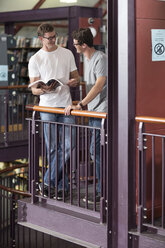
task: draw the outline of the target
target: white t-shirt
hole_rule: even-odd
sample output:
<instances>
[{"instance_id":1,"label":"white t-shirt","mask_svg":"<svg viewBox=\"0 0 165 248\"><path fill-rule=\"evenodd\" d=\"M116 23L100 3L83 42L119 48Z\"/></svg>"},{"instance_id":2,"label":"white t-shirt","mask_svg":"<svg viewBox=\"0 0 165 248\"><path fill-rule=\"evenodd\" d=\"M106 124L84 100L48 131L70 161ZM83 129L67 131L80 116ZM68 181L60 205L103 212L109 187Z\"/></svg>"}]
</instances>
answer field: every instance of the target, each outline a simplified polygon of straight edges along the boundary
<instances>
[{"instance_id":1,"label":"white t-shirt","mask_svg":"<svg viewBox=\"0 0 165 248\"><path fill-rule=\"evenodd\" d=\"M58 79L65 79L65 82L63 81L64 84L67 84L69 80L70 72L77 70L74 57L71 51L67 49L62 47L58 47L55 51L49 52L45 51L41 49L30 58L28 67L29 73L29 77L31 78L38 77L45 82L49 81L48 80L53 78ZM48 93L41 95L40 96L40 101L39 105L41 106L54 107L65 107L73 103L71 98L70 91L68 84L63 86L59 86L57 90L58 91L56 91L52 93Z\"/></svg>"}]
</instances>

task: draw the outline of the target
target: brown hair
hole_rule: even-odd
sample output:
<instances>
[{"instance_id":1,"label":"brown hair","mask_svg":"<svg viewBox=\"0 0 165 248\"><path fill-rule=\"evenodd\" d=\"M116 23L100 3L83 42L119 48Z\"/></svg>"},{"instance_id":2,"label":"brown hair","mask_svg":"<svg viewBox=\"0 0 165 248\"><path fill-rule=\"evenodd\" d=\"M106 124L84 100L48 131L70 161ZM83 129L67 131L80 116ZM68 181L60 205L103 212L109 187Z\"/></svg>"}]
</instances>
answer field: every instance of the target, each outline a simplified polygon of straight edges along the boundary
<instances>
[{"instance_id":1,"label":"brown hair","mask_svg":"<svg viewBox=\"0 0 165 248\"><path fill-rule=\"evenodd\" d=\"M42 36L43 37L45 33L52 32L54 31L54 26L52 24L48 23L43 23L38 27L37 32L38 36Z\"/></svg>"},{"instance_id":2,"label":"brown hair","mask_svg":"<svg viewBox=\"0 0 165 248\"><path fill-rule=\"evenodd\" d=\"M77 30L73 31L72 35L73 39L78 40L79 45L82 45L84 43L88 45L89 47L93 47L93 36L91 31L90 28L81 28L77 31L75 31Z\"/></svg>"}]
</instances>

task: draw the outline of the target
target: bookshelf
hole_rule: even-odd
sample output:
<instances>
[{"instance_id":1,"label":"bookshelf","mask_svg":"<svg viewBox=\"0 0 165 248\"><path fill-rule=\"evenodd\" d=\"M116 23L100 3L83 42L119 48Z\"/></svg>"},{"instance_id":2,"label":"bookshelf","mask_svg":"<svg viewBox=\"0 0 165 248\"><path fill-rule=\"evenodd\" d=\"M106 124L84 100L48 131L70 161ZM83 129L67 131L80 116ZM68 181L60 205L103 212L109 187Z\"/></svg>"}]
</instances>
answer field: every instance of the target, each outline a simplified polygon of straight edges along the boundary
<instances>
[{"instance_id":1,"label":"bookshelf","mask_svg":"<svg viewBox=\"0 0 165 248\"><path fill-rule=\"evenodd\" d=\"M17 63L18 60L16 55L13 53L13 49L16 45L16 41L14 37L11 35L1 34L0 37L0 49L1 53L0 60L0 85L3 86L13 85L16 83L17 79L16 67Z\"/></svg>"},{"instance_id":2,"label":"bookshelf","mask_svg":"<svg viewBox=\"0 0 165 248\"><path fill-rule=\"evenodd\" d=\"M16 68L15 68L17 80L16 84L19 85L25 85L29 83L28 68L28 63L31 56L35 53L41 48L41 44L39 39L36 37L29 38L21 36L17 36L19 37L15 37L16 43L15 47L14 47L11 49L13 54L17 59Z\"/></svg>"}]
</instances>

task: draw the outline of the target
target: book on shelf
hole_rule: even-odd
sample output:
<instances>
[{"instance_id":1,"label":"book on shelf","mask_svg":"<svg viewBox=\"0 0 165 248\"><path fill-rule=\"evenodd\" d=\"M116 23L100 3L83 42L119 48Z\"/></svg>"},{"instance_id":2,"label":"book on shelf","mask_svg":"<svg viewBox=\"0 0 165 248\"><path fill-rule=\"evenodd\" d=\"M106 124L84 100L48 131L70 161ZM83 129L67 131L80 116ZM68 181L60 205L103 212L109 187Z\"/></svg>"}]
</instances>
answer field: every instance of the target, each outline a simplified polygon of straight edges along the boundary
<instances>
[{"instance_id":1,"label":"book on shelf","mask_svg":"<svg viewBox=\"0 0 165 248\"><path fill-rule=\"evenodd\" d=\"M29 51L27 54L27 56L26 61L29 62L29 60L31 57L32 56L37 52L35 51Z\"/></svg>"},{"instance_id":2,"label":"book on shelf","mask_svg":"<svg viewBox=\"0 0 165 248\"><path fill-rule=\"evenodd\" d=\"M51 92L56 90L59 86L63 86L65 84L59 79L55 79L53 78L51 79L46 82L45 82L42 80L38 80L33 82L28 85L28 88L32 88L30 87L35 86L38 88L44 89L49 91Z\"/></svg>"},{"instance_id":3,"label":"book on shelf","mask_svg":"<svg viewBox=\"0 0 165 248\"><path fill-rule=\"evenodd\" d=\"M22 36L18 36L16 39L16 47L19 48L30 48L28 49L35 48L40 48L42 44L41 43L41 42L38 37L27 38L27 37Z\"/></svg>"},{"instance_id":4,"label":"book on shelf","mask_svg":"<svg viewBox=\"0 0 165 248\"><path fill-rule=\"evenodd\" d=\"M26 66L22 65L20 67L20 76L24 77L27 76L28 76L28 68Z\"/></svg>"}]
</instances>

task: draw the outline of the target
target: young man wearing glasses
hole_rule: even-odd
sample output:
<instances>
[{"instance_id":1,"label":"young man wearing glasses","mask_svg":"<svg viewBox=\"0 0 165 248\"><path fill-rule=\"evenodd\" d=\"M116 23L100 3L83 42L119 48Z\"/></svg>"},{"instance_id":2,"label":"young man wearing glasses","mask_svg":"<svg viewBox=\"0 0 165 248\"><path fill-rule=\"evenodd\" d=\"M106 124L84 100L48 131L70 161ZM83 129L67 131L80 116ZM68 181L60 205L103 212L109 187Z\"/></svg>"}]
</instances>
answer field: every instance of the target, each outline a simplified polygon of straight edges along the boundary
<instances>
[{"instance_id":1,"label":"young man wearing glasses","mask_svg":"<svg viewBox=\"0 0 165 248\"><path fill-rule=\"evenodd\" d=\"M72 103L70 92L70 87L78 86L79 80L79 76L75 62L74 56L71 51L65 48L55 45L56 38L56 34L53 25L46 23L42 23L38 28L37 32L40 40L42 44L42 48L37 52L30 58L28 67L29 71L30 83L40 79L46 82L50 79L54 78L57 79L65 78L64 85L59 87L57 93L56 91L52 92L49 87L45 86L39 89L35 84L31 89L33 94L40 96L40 101L38 105L48 107L65 107ZM44 176L44 186L43 191L40 183L40 188L43 195L48 196L49 186L50 181L50 191L49 193L52 198L55 194L56 179L57 179L58 191L58 199L62 198L63 192L63 165L68 159L70 155L70 131L69 127L65 127L65 144L63 144L63 133L62 126L58 124L58 131L57 131L59 139L56 145L55 129L55 125L51 123L51 131L49 124L45 122L44 126L44 135L47 149L47 153L48 163L50 163L51 173L51 178L49 178L49 167ZM73 116L67 116L60 114L42 112L40 113L41 119L44 122L48 121L72 124L75 122ZM65 194L68 195L68 177L65 172ZM56 163L57 165L58 175L56 175ZM65 151L63 151L63 147L65 147ZM56 154L58 154L57 157L57 162L56 159ZM62 158L65 157L65 162ZM63 156L63 152L66 154Z\"/></svg>"},{"instance_id":2,"label":"young man wearing glasses","mask_svg":"<svg viewBox=\"0 0 165 248\"><path fill-rule=\"evenodd\" d=\"M72 35L73 39L73 44L76 48L77 52L84 55L85 63L84 80L86 83L86 91L87 95L83 100L76 105L70 105L65 108L65 115L69 115L71 110L74 109L80 110L87 105L89 111L107 112L107 86L106 82L107 78L107 59L106 55L102 51L98 51L94 49L93 42L93 36L91 30L88 28L84 29L82 28L77 31L74 31ZM90 150L91 158L94 159L94 142L96 142L96 174L98 181L96 192L96 202L100 201L101 186L100 183L100 134L99 130L96 130L96 135L94 141L94 132L92 131ZM101 127L101 120L96 118L89 118L89 125L93 127ZM89 195L88 199L88 203L93 203L93 196L92 199ZM82 200L86 201L86 197Z\"/></svg>"}]
</instances>

